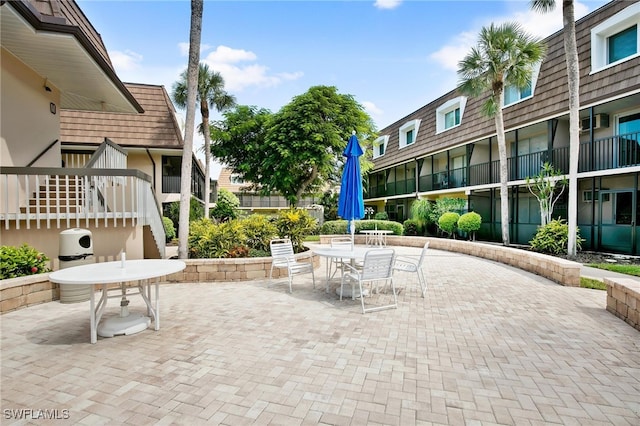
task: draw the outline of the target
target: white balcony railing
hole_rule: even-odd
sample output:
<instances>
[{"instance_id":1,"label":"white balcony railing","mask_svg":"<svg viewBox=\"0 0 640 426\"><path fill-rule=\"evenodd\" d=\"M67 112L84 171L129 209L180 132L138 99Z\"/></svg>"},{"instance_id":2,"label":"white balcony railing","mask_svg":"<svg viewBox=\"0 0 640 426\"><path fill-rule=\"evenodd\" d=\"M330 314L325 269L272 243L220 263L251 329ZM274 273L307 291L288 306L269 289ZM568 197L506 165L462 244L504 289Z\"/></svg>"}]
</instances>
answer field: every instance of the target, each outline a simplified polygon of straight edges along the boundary
<instances>
[{"instance_id":1,"label":"white balcony railing","mask_svg":"<svg viewBox=\"0 0 640 426\"><path fill-rule=\"evenodd\" d=\"M62 168L0 167L0 222L8 230L13 222L17 230L22 227L29 229L72 227L140 225L150 227L161 256L165 254L165 236L162 218L151 185L151 177L137 170L124 169Z\"/></svg>"}]
</instances>

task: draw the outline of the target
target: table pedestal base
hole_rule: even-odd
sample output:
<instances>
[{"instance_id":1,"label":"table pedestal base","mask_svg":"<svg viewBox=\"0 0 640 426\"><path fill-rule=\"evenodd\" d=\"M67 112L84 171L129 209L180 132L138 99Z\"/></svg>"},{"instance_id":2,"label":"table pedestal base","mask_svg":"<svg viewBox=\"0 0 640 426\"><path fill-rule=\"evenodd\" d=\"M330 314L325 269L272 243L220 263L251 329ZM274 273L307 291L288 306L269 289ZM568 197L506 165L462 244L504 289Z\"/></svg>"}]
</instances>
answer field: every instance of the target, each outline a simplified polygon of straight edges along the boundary
<instances>
[{"instance_id":1,"label":"table pedestal base","mask_svg":"<svg viewBox=\"0 0 640 426\"><path fill-rule=\"evenodd\" d=\"M148 317L140 313L132 313L124 317L112 317L104 320L98 327L97 334L102 337L113 337L117 335L128 335L137 333L147 329L151 323L151 319Z\"/></svg>"},{"instance_id":2,"label":"table pedestal base","mask_svg":"<svg viewBox=\"0 0 640 426\"><path fill-rule=\"evenodd\" d=\"M352 298L352 292L351 285L345 285L343 291L342 297L345 298ZM360 296L360 292L359 288L355 288L355 298L359 298ZM336 293L339 297L341 288L338 286L336 289ZM366 289L365 288L363 292L365 297L368 296L368 290Z\"/></svg>"}]
</instances>

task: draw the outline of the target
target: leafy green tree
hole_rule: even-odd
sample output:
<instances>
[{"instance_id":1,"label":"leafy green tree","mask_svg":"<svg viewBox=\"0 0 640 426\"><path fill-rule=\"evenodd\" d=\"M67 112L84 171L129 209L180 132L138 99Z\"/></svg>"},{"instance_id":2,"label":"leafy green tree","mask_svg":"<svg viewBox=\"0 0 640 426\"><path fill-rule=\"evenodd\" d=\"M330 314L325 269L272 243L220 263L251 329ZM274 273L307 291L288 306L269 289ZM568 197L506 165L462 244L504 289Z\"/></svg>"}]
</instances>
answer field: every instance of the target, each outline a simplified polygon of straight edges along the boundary
<instances>
[{"instance_id":1,"label":"leafy green tree","mask_svg":"<svg viewBox=\"0 0 640 426\"><path fill-rule=\"evenodd\" d=\"M543 59L546 48L542 42L526 34L517 23L507 23L497 26L492 24L488 27L483 27L480 32L478 44L459 63L458 72L461 82L459 90L463 93L476 97L488 91L489 95L482 108L484 114L495 119L499 156L502 239L505 246L509 246L509 218L507 157L504 124L502 109L504 104L503 95L506 85L524 88L530 84L534 65Z\"/></svg>"},{"instance_id":2,"label":"leafy green tree","mask_svg":"<svg viewBox=\"0 0 640 426\"><path fill-rule=\"evenodd\" d=\"M460 217L459 213L451 212L447 212L441 215L438 221L438 225L441 230L449 234L450 237L455 237L455 232L457 228L457 224Z\"/></svg>"},{"instance_id":3,"label":"leafy green tree","mask_svg":"<svg viewBox=\"0 0 640 426\"><path fill-rule=\"evenodd\" d=\"M413 220L416 221L420 229L426 230L427 225L434 222L433 221L430 216L433 209L433 205L434 203L426 199L419 199L414 201L411 205L410 210L410 215Z\"/></svg>"},{"instance_id":4,"label":"leafy green tree","mask_svg":"<svg viewBox=\"0 0 640 426\"><path fill-rule=\"evenodd\" d=\"M569 130L570 134L569 141L570 145L568 191L568 235L567 252L571 257L576 255L578 243L577 214L578 187L577 182L580 143L579 138L579 77L580 71L576 37L574 0L563 0L562 4L565 58L567 66L569 102ZM557 2L553 0L531 0L532 9L544 12L548 12L554 9Z\"/></svg>"},{"instance_id":5,"label":"leafy green tree","mask_svg":"<svg viewBox=\"0 0 640 426\"><path fill-rule=\"evenodd\" d=\"M552 220L552 215L555 204L561 196L564 191L567 182L562 172L555 170L551 164L545 161L538 175L526 178L526 185L530 192L535 196L539 203L541 218L541 224L543 227Z\"/></svg>"},{"instance_id":6,"label":"leafy green tree","mask_svg":"<svg viewBox=\"0 0 640 426\"><path fill-rule=\"evenodd\" d=\"M202 121L200 125L200 130L204 137L205 169L205 198L204 213L205 217L209 217L210 172L211 154L210 144L211 134L209 127L210 106L219 112L231 108L235 103L235 98L224 90L224 79L221 74L210 69L207 64L200 63L198 71L197 101L199 103ZM187 102L187 70L181 74L180 80L174 84L173 91L173 98L177 105L184 108Z\"/></svg>"},{"instance_id":7,"label":"leafy green tree","mask_svg":"<svg viewBox=\"0 0 640 426\"><path fill-rule=\"evenodd\" d=\"M375 137L375 126L363 107L350 95L339 94L334 86L313 86L304 94L295 97L277 113L270 115L267 111L249 107L238 108L232 113L224 113L225 119L219 126L220 132L227 135L214 144L212 152L235 172L242 175L245 180L257 184L261 193L279 192L294 206L305 196L318 192L325 183L339 182L341 169L344 163L343 151L351 134L355 130L363 149L370 145ZM372 163L362 156L360 161L363 174L372 167Z\"/></svg>"},{"instance_id":8,"label":"leafy green tree","mask_svg":"<svg viewBox=\"0 0 640 426\"><path fill-rule=\"evenodd\" d=\"M482 223L482 219L479 213L473 212L468 212L463 214L462 214L458 220L458 227L461 231L466 232L470 234L470 239L475 241L475 232L480 229Z\"/></svg>"},{"instance_id":9,"label":"leafy green tree","mask_svg":"<svg viewBox=\"0 0 640 426\"><path fill-rule=\"evenodd\" d=\"M211 212L211 216L217 220L223 222L238 218L238 209L240 205L240 202L236 195L224 188L220 188L218 192L218 199L215 206Z\"/></svg>"}]
</instances>

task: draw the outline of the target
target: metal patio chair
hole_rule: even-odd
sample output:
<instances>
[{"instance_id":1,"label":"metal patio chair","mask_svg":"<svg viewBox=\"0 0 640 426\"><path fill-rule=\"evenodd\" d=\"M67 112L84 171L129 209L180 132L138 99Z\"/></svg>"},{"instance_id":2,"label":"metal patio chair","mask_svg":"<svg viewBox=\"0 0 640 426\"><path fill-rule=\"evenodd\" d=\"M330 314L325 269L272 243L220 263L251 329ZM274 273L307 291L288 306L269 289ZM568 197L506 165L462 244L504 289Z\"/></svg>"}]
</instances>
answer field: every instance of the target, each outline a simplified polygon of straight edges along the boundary
<instances>
[{"instance_id":1,"label":"metal patio chair","mask_svg":"<svg viewBox=\"0 0 640 426\"><path fill-rule=\"evenodd\" d=\"M352 299L355 299L355 285L358 284L359 292L363 314L369 312L392 308L397 308L397 296L393 279L393 267L395 259L395 250L391 249L373 249L366 252L362 268L357 269L348 264L345 264L345 272L341 283L340 294L340 300L342 300L345 282L350 281ZM370 288L369 292L373 292L374 288L378 291L380 282L385 287L387 283L390 284L393 298L393 303L384 305L367 308L366 309L364 299L366 295L364 286L368 284Z\"/></svg>"},{"instance_id":2,"label":"metal patio chair","mask_svg":"<svg viewBox=\"0 0 640 426\"><path fill-rule=\"evenodd\" d=\"M399 271L413 273L417 274L418 279L423 299L425 296L427 283L422 268L422 266L425 260L427 251L429 246L429 242L426 242L423 247L420 256L400 255L396 257L396 261L394 266L394 270Z\"/></svg>"},{"instance_id":3,"label":"metal patio chair","mask_svg":"<svg viewBox=\"0 0 640 426\"><path fill-rule=\"evenodd\" d=\"M291 239L274 239L270 241L270 247L272 258L272 263L269 276L270 284L272 281L272 275L274 268L287 269L288 274L289 292L292 293L292 279L294 275L299 275L309 273L312 275L313 286L315 289L315 281L313 261L309 262L299 262L295 257Z\"/></svg>"}]
</instances>

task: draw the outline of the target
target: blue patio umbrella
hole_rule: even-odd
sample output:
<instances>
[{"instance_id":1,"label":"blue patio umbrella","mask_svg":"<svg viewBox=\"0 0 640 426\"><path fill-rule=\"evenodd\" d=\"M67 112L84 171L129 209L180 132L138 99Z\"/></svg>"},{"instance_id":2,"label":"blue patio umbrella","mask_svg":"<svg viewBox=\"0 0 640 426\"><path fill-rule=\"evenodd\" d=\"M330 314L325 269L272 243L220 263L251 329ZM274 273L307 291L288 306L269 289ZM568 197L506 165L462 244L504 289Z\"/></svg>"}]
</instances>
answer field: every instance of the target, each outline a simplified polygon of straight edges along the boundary
<instances>
[{"instance_id":1,"label":"blue patio umbrella","mask_svg":"<svg viewBox=\"0 0 640 426\"><path fill-rule=\"evenodd\" d=\"M364 204L363 197L362 178L360 170L359 158L363 153L354 130L343 153L346 159L343 171L339 198L338 211L338 215L349 222L349 228L353 242L355 230L355 220L360 219L364 217Z\"/></svg>"}]
</instances>

